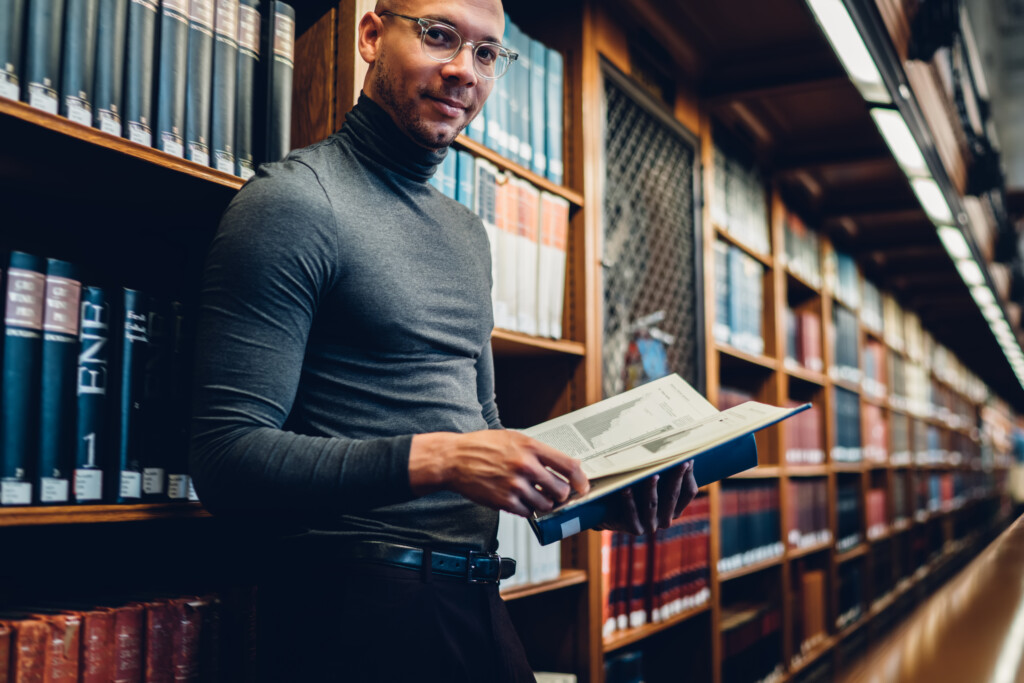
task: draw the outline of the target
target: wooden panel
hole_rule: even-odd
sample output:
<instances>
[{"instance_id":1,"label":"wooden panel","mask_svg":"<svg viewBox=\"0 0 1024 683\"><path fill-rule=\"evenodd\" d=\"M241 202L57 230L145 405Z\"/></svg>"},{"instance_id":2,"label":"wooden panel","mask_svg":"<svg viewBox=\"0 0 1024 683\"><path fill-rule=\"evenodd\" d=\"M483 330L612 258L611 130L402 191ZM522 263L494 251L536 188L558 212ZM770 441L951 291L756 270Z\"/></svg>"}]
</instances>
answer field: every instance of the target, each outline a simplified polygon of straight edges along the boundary
<instances>
[{"instance_id":1,"label":"wooden panel","mask_svg":"<svg viewBox=\"0 0 1024 683\"><path fill-rule=\"evenodd\" d=\"M30 526L60 524L81 524L147 521L161 519L176 519L202 517L210 517L209 513L198 503L157 504L120 505L11 507L0 510L0 527Z\"/></svg>"},{"instance_id":2,"label":"wooden panel","mask_svg":"<svg viewBox=\"0 0 1024 683\"><path fill-rule=\"evenodd\" d=\"M292 128L291 133L293 149L301 148L323 139L333 133L336 116L334 109L336 100L333 88L335 81L334 69L336 11L332 9L322 16L308 29L296 39L295 50L296 54L293 87Z\"/></svg>"}]
</instances>

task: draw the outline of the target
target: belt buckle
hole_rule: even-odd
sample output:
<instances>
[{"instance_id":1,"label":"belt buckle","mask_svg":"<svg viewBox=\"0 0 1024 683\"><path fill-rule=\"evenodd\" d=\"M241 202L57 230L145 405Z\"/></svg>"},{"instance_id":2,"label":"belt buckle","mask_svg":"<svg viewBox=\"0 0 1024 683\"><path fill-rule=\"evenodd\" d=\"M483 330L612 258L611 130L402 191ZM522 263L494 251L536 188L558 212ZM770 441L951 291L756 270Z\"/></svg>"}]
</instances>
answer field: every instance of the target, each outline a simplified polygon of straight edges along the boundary
<instances>
[{"instance_id":1,"label":"belt buckle","mask_svg":"<svg viewBox=\"0 0 1024 683\"><path fill-rule=\"evenodd\" d=\"M476 584L481 583L498 583L500 580L501 567L500 563L501 559L499 555L482 551L475 551L471 550L468 554L467 565L467 582ZM497 574L494 578L474 576L474 571L477 567L476 562L479 559L483 559L497 562Z\"/></svg>"}]
</instances>

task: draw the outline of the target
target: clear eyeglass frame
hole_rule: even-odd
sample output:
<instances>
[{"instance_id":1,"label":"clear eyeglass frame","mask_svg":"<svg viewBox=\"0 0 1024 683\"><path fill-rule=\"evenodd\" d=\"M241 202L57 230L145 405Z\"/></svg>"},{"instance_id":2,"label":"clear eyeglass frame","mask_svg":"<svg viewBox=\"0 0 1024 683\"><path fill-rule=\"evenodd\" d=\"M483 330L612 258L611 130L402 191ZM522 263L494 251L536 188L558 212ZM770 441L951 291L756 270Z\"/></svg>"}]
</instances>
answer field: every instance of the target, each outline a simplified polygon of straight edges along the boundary
<instances>
[{"instance_id":1,"label":"clear eyeglass frame","mask_svg":"<svg viewBox=\"0 0 1024 683\"><path fill-rule=\"evenodd\" d=\"M487 80L496 80L505 75L512 63L519 58L517 53L493 41L467 41L456 28L446 23L419 17L413 17L386 10L381 12L378 16L393 16L416 22L421 28L420 44L423 52L434 61L446 63L455 59L465 46L470 46L473 51L473 64L475 73L480 77ZM486 50L491 50L492 57L487 54Z\"/></svg>"}]
</instances>

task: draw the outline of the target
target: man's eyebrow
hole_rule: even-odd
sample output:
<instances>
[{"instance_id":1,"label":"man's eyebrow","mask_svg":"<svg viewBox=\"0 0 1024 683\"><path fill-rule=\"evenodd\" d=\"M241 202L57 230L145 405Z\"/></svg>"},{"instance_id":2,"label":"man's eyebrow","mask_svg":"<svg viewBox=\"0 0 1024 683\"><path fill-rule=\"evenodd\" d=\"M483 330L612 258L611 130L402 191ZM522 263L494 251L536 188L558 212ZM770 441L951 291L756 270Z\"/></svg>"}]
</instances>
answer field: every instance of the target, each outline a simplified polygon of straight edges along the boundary
<instances>
[{"instance_id":1,"label":"man's eyebrow","mask_svg":"<svg viewBox=\"0 0 1024 683\"><path fill-rule=\"evenodd\" d=\"M443 15L428 15L423 17L423 18L443 23L448 25L462 32L456 23L449 18ZM502 39L489 35L481 39L484 41L496 43L500 45Z\"/></svg>"}]
</instances>

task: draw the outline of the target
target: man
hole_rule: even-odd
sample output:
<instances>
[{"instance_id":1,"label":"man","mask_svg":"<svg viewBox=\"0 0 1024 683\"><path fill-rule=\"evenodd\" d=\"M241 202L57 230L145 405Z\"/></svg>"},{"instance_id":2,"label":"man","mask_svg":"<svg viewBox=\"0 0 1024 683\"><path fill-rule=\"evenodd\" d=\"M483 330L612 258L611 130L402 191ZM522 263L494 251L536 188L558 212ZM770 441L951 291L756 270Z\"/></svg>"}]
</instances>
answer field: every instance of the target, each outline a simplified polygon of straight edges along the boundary
<instances>
[{"instance_id":1,"label":"man","mask_svg":"<svg viewBox=\"0 0 1024 683\"><path fill-rule=\"evenodd\" d=\"M369 67L362 95L338 134L260 169L227 209L208 257L199 326L192 469L197 491L210 510L253 514L294 527L274 549L260 588L262 672L272 681L357 680L533 681L529 667L496 586L511 568L494 555L498 509L524 515L545 510L590 486L575 459L521 434L502 430L494 402L489 248L483 226L475 215L426 184L457 135L478 112L512 56L500 43L504 21L500 0L383 0L359 23L358 48ZM623 497L623 517L609 522L637 532L667 524L697 492L690 470L683 469Z\"/></svg>"}]
</instances>

